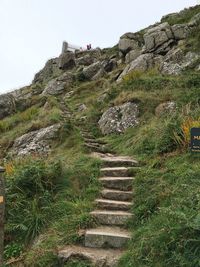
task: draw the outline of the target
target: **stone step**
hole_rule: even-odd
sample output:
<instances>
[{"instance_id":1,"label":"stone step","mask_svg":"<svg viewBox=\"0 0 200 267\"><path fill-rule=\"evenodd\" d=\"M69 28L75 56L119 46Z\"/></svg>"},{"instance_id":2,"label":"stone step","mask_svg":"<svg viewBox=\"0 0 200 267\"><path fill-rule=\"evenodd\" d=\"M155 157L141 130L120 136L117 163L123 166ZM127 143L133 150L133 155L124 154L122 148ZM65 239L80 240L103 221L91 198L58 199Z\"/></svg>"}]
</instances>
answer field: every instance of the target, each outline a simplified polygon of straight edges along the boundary
<instances>
[{"instance_id":1,"label":"stone step","mask_svg":"<svg viewBox=\"0 0 200 267\"><path fill-rule=\"evenodd\" d=\"M125 167L108 167L106 168L102 168L100 169L101 173L101 175L105 176L114 177L128 177L129 175L129 168Z\"/></svg>"},{"instance_id":2,"label":"stone step","mask_svg":"<svg viewBox=\"0 0 200 267\"><path fill-rule=\"evenodd\" d=\"M62 266L64 266L64 264L68 262L72 259L73 260L74 258L82 260L84 259L88 261L93 265L91 266L97 266L101 267L103 266L116 267L118 266L118 262L123 253L123 250L119 249L109 249L91 248L79 246L75 246L71 245L64 248L58 252L58 256L60 263L61 261Z\"/></svg>"},{"instance_id":3,"label":"stone step","mask_svg":"<svg viewBox=\"0 0 200 267\"><path fill-rule=\"evenodd\" d=\"M107 154L95 153L95 152L90 156L100 158L103 162L103 166L106 167L138 167L139 165L138 161L135 160L129 157L123 156L116 156L112 154Z\"/></svg>"},{"instance_id":4,"label":"stone step","mask_svg":"<svg viewBox=\"0 0 200 267\"><path fill-rule=\"evenodd\" d=\"M102 226L104 227L99 227L95 229L86 230L85 237L85 247L102 248L120 248L124 247L128 240L130 240L131 236L129 232L127 230L116 227Z\"/></svg>"},{"instance_id":5,"label":"stone step","mask_svg":"<svg viewBox=\"0 0 200 267\"><path fill-rule=\"evenodd\" d=\"M104 151L104 149L100 146L93 145L89 144L85 144L85 148L86 147L92 151L99 152L103 153Z\"/></svg>"},{"instance_id":6,"label":"stone step","mask_svg":"<svg viewBox=\"0 0 200 267\"><path fill-rule=\"evenodd\" d=\"M104 145L107 144L105 142L94 138L84 138L84 141L88 143L96 143Z\"/></svg>"},{"instance_id":7,"label":"stone step","mask_svg":"<svg viewBox=\"0 0 200 267\"><path fill-rule=\"evenodd\" d=\"M103 158L102 159L104 168L105 167L135 167L139 165L137 161L123 157L105 157Z\"/></svg>"},{"instance_id":8,"label":"stone step","mask_svg":"<svg viewBox=\"0 0 200 267\"><path fill-rule=\"evenodd\" d=\"M115 189L119 190L126 191L132 190L132 185L134 178L130 177L101 177L103 178L99 178L100 182L102 183L105 188L111 189Z\"/></svg>"},{"instance_id":9,"label":"stone step","mask_svg":"<svg viewBox=\"0 0 200 267\"><path fill-rule=\"evenodd\" d=\"M127 201L132 200L133 196L133 191L125 191L115 190L107 189L103 189L101 192L101 196L106 199L116 200L121 201Z\"/></svg>"},{"instance_id":10,"label":"stone step","mask_svg":"<svg viewBox=\"0 0 200 267\"><path fill-rule=\"evenodd\" d=\"M128 212L117 210L116 211L110 210L96 210L90 213L90 214L96 219L98 223L105 225L116 225L118 226L126 224L127 220L131 218L132 216L132 214Z\"/></svg>"},{"instance_id":11,"label":"stone step","mask_svg":"<svg viewBox=\"0 0 200 267\"><path fill-rule=\"evenodd\" d=\"M100 199L96 199L95 201L98 207L98 208L102 209L113 210L121 210L125 211L130 210L131 206L132 206L132 202L119 201L113 200Z\"/></svg>"}]
</instances>

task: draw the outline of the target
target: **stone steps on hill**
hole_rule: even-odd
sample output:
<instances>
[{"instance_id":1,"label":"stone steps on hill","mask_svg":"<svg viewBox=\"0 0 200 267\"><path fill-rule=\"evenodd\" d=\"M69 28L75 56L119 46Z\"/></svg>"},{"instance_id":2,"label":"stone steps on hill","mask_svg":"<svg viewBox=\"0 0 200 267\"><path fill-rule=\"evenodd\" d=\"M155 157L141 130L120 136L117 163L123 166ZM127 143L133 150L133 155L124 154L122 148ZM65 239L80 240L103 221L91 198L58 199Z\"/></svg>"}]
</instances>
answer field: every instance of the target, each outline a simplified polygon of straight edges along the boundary
<instances>
[{"instance_id":1,"label":"stone steps on hill","mask_svg":"<svg viewBox=\"0 0 200 267\"><path fill-rule=\"evenodd\" d=\"M96 203L98 208L106 210L121 210L125 211L130 210L130 208L132 204L132 202L112 200L102 199L96 199L95 202Z\"/></svg>"},{"instance_id":2,"label":"stone steps on hill","mask_svg":"<svg viewBox=\"0 0 200 267\"><path fill-rule=\"evenodd\" d=\"M128 240L130 240L131 236L129 232L127 230L117 227L102 226L97 228L93 229L86 230L85 235L85 247L102 248L108 247L111 248L120 248L124 247Z\"/></svg>"},{"instance_id":3,"label":"stone steps on hill","mask_svg":"<svg viewBox=\"0 0 200 267\"><path fill-rule=\"evenodd\" d=\"M99 180L105 188L111 189L115 189L123 191L128 191L132 190L132 185L134 178L130 177L100 177Z\"/></svg>"},{"instance_id":4,"label":"stone steps on hill","mask_svg":"<svg viewBox=\"0 0 200 267\"><path fill-rule=\"evenodd\" d=\"M60 251L59 250L58 256L62 265L62 266L66 263L71 259L78 258L87 260L87 261L91 262L92 266L96 266L101 267L106 266L113 267L117 267L117 264L119 260L123 253L123 250L119 249L110 249L106 248L106 249L83 247L84 246L75 246L69 245L71 246L67 246Z\"/></svg>"},{"instance_id":5,"label":"stone steps on hill","mask_svg":"<svg viewBox=\"0 0 200 267\"><path fill-rule=\"evenodd\" d=\"M107 168L102 168L101 167L100 172L102 176L115 177L128 177L129 175L129 168L125 167L105 167Z\"/></svg>"},{"instance_id":6,"label":"stone steps on hill","mask_svg":"<svg viewBox=\"0 0 200 267\"><path fill-rule=\"evenodd\" d=\"M90 213L93 218L97 221L97 223L104 225L109 225L120 226L125 225L128 220L128 219L132 218L133 215L129 212L118 210L95 210Z\"/></svg>"},{"instance_id":7,"label":"stone steps on hill","mask_svg":"<svg viewBox=\"0 0 200 267\"><path fill-rule=\"evenodd\" d=\"M133 191L125 191L117 190L107 189L103 189L101 192L101 197L107 199L122 201L128 201L132 200L133 196Z\"/></svg>"},{"instance_id":8,"label":"stone steps on hill","mask_svg":"<svg viewBox=\"0 0 200 267\"><path fill-rule=\"evenodd\" d=\"M103 187L100 193L99 198L95 200L97 209L89 213L99 226L95 228L85 230L84 235L85 239L83 247L77 246L68 246L59 252L59 257L63 262L67 262L71 258L87 259L95 266L117 267L117 264L124 250L121 250L131 238L129 231L125 229L126 223L133 218L133 214L129 211L132 205L133 193L133 184L134 178L130 176L133 174L132 169L136 170L139 164L136 160L123 156L118 156L108 153L105 142L97 140L86 130L82 130L81 132L86 146L92 152L91 156L98 158L102 161L102 167L100 170L100 176L99 180Z\"/></svg>"}]
</instances>

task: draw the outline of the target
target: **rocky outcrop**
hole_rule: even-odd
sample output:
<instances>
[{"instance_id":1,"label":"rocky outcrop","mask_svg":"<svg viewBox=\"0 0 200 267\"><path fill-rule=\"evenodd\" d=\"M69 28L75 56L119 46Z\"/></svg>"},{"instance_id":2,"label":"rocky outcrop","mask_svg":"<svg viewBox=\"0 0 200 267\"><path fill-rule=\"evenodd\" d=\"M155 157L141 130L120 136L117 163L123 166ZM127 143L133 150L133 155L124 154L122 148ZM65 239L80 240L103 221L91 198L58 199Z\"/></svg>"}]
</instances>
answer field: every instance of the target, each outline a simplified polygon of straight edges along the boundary
<instances>
[{"instance_id":1,"label":"rocky outcrop","mask_svg":"<svg viewBox=\"0 0 200 267\"><path fill-rule=\"evenodd\" d=\"M62 93L73 84L74 77L72 73L68 72L66 73L65 73L59 77L55 79L50 81L47 85L42 93L44 95L58 95Z\"/></svg>"},{"instance_id":2,"label":"rocky outcrop","mask_svg":"<svg viewBox=\"0 0 200 267\"><path fill-rule=\"evenodd\" d=\"M118 45L119 49L122 53L124 55L126 55L129 51L134 50L140 50L141 46L142 48L143 39L141 34L139 33L131 33L129 32L120 37L120 40Z\"/></svg>"},{"instance_id":3,"label":"rocky outcrop","mask_svg":"<svg viewBox=\"0 0 200 267\"><path fill-rule=\"evenodd\" d=\"M117 80L117 82L121 82L123 78L124 77L129 73L134 70L136 70L145 71L154 66L154 60L152 52L147 54L143 54L138 57L128 65L126 66L124 70L121 74Z\"/></svg>"},{"instance_id":4,"label":"rocky outcrop","mask_svg":"<svg viewBox=\"0 0 200 267\"><path fill-rule=\"evenodd\" d=\"M136 126L139 122L138 118L139 112L138 105L135 103L128 102L120 106L117 106L109 108L106 112L104 112L101 118L98 123L101 131L104 134L119 133L123 133L127 128Z\"/></svg>"},{"instance_id":5,"label":"rocky outcrop","mask_svg":"<svg viewBox=\"0 0 200 267\"><path fill-rule=\"evenodd\" d=\"M56 73L60 73L60 71L58 65L58 58L56 58L48 60L43 69L36 74L34 78L33 83L45 83L50 80L51 77Z\"/></svg>"},{"instance_id":6,"label":"rocky outcrop","mask_svg":"<svg viewBox=\"0 0 200 267\"><path fill-rule=\"evenodd\" d=\"M100 61L98 61L94 63L89 66L84 68L83 71L83 75L87 78L85 79L89 79L89 80L93 78L102 68L102 65Z\"/></svg>"},{"instance_id":7,"label":"rocky outcrop","mask_svg":"<svg viewBox=\"0 0 200 267\"><path fill-rule=\"evenodd\" d=\"M12 94L9 93L7 94L0 95L0 119L4 119L3 118L14 113L16 109L14 97L13 98Z\"/></svg>"},{"instance_id":8,"label":"rocky outcrop","mask_svg":"<svg viewBox=\"0 0 200 267\"><path fill-rule=\"evenodd\" d=\"M46 154L50 152L50 141L51 141L56 138L61 127L61 125L60 124L56 124L36 131L33 131L23 135L15 140L14 144L11 150L11 155L18 156L24 156L32 154Z\"/></svg>"},{"instance_id":9,"label":"rocky outcrop","mask_svg":"<svg viewBox=\"0 0 200 267\"><path fill-rule=\"evenodd\" d=\"M174 36L170 26L167 22L160 24L157 26L153 27L146 31L146 32L144 35L144 40L145 44L144 48L145 52L153 52L159 54L164 54L169 51L174 42Z\"/></svg>"},{"instance_id":10,"label":"rocky outcrop","mask_svg":"<svg viewBox=\"0 0 200 267\"><path fill-rule=\"evenodd\" d=\"M175 40L182 40L187 38L190 32L190 27L189 29L188 25L184 24L178 24L174 25L171 27L174 37Z\"/></svg>"}]
</instances>

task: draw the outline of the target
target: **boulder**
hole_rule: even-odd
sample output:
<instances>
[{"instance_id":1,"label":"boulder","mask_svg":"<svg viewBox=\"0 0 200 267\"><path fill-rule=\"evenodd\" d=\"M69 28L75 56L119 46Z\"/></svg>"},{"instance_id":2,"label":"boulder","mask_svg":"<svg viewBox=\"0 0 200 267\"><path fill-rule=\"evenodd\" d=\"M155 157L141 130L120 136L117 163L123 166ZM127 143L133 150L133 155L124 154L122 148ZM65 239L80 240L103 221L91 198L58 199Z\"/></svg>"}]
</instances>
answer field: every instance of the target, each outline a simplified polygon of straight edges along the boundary
<instances>
[{"instance_id":1,"label":"boulder","mask_svg":"<svg viewBox=\"0 0 200 267\"><path fill-rule=\"evenodd\" d=\"M178 63L182 62L184 57L184 51L180 48L174 47L176 48L171 49L166 55L164 61L170 63L168 62Z\"/></svg>"},{"instance_id":2,"label":"boulder","mask_svg":"<svg viewBox=\"0 0 200 267\"><path fill-rule=\"evenodd\" d=\"M84 68L83 70L83 74L87 79L91 79L98 73L101 68L102 70L102 66L100 61L98 61L94 63L89 66Z\"/></svg>"},{"instance_id":3,"label":"boulder","mask_svg":"<svg viewBox=\"0 0 200 267\"><path fill-rule=\"evenodd\" d=\"M118 46L120 51L124 55L126 55L129 51L134 50L139 50L141 48L143 41L142 35L139 33L132 33L128 32L130 33L126 33L122 36L120 38Z\"/></svg>"},{"instance_id":4,"label":"boulder","mask_svg":"<svg viewBox=\"0 0 200 267\"><path fill-rule=\"evenodd\" d=\"M180 64L176 63L168 62L164 62L161 68L161 72L162 74L171 75L180 75L183 70L182 66Z\"/></svg>"},{"instance_id":5,"label":"boulder","mask_svg":"<svg viewBox=\"0 0 200 267\"><path fill-rule=\"evenodd\" d=\"M176 111L176 103L173 101L167 101L169 102L162 103L157 106L155 112L156 116L161 117L159 116L171 114Z\"/></svg>"},{"instance_id":6,"label":"boulder","mask_svg":"<svg viewBox=\"0 0 200 267\"><path fill-rule=\"evenodd\" d=\"M117 80L117 82L118 82L122 81L123 77L124 77L129 73L134 70L138 70L145 71L154 66L154 58L153 54L149 53L147 54L143 54L141 55L133 61L128 65L126 66L124 70L121 74Z\"/></svg>"},{"instance_id":7,"label":"boulder","mask_svg":"<svg viewBox=\"0 0 200 267\"><path fill-rule=\"evenodd\" d=\"M48 60L43 69L37 73L36 74L34 78L33 83L45 83L51 79L51 78L54 74L55 73L59 73L60 71L58 65L58 58L56 58Z\"/></svg>"},{"instance_id":8,"label":"boulder","mask_svg":"<svg viewBox=\"0 0 200 267\"><path fill-rule=\"evenodd\" d=\"M167 22L160 24L147 30L144 35L144 40L145 44L144 49L145 52L153 52L159 54L164 54L168 52L174 42L174 38L173 33L170 26Z\"/></svg>"},{"instance_id":9,"label":"boulder","mask_svg":"<svg viewBox=\"0 0 200 267\"><path fill-rule=\"evenodd\" d=\"M141 55L141 50L131 50L130 52L126 54L125 61L126 64L128 64L133 61L138 57Z\"/></svg>"},{"instance_id":10,"label":"boulder","mask_svg":"<svg viewBox=\"0 0 200 267\"><path fill-rule=\"evenodd\" d=\"M16 109L15 102L15 100L13 96L11 95L13 94L7 93L9 94L4 94L0 95L0 119L2 119L14 113Z\"/></svg>"},{"instance_id":11,"label":"boulder","mask_svg":"<svg viewBox=\"0 0 200 267\"><path fill-rule=\"evenodd\" d=\"M72 73L66 72L68 73L65 73L59 77L50 81L47 85L42 93L42 95L58 95L62 93L68 88L72 85L73 81L73 77Z\"/></svg>"},{"instance_id":12,"label":"boulder","mask_svg":"<svg viewBox=\"0 0 200 267\"><path fill-rule=\"evenodd\" d=\"M123 133L127 128L136 126L139 122L138 118L139 112L138 105L135 103L128 102L122 105L109 108L106 112L104 112L101 118L98 123L101 131L105 135L113 133Z\"/></svg>"},{"instance_id":13,"label":"boulder","mask_svg":"<svg viewBox=\"0 0 200 267\"><path fill-rule=\"evenodd\" d=\"M92 64L97 60L90 55L91 54L87 54L75 60L77 66L88 66Z\"/></svg>"},{"instance_id":14,"label":"boulder","mask_svg":"<svg viewBox=\"0 0 200 267\"><path fill-rule=\"evenodd\" d=\"M179 40L186 39L188 36L190 32L190 30L188 26L189 25L183 24L178 24L174 25L171 27L175 40Z\"/></svg>"},{"instance_id":15,"label":"boulder","mask_svg":"<svg viewBox=\"0 0 200 267\"><path fill-rule=\"evenodd\" d=\"M56 124L51 126L27 133L16 139L11 150L11 155L18 156L24 156L32 154L46 154L50 152L50 142L58 136L58 133L61 127L61 125L60 124Z\"/></svg>"},{"instance_id":16,"label":"boulder","mask_svg":"<svg viewBox=\"0 0 200 267\"><path fill-rule=\"evenodd\" d=\"M61 54L58 60L59 60L59 64L58 65L60 69L64 70L71 69L75 67L75 54L72 52L65 52Z\"/></svg>"}]
</instances>

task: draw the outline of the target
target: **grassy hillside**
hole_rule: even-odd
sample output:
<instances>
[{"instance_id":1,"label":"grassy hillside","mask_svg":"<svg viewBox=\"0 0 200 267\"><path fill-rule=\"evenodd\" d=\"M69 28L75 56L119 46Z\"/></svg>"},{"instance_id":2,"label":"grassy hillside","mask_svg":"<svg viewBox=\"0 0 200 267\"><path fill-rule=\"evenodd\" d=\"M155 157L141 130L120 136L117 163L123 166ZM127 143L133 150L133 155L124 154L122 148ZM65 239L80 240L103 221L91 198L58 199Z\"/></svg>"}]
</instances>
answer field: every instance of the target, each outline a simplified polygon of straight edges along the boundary
<instances>
[{"instance_id":1,"label":"grassy hillside","mask_svg":"<svg viewBox=\"0 0 200 267\"><path fill-rule=\"evenodd\" d=\"M128 74L119 85L112 80L123 66L119 66L115 71L96 81L82 81L79 76L74 84L72 97L64 100L64 106L73 113L69 119L63 118L62 96L56 97L50 97L37 96L30 107L23 111L18 110L15 114L0 120L0 139L1 163L6 169L7 199L5 257L8 266L17 266L54 267L59 266L57 255L58 249L67 244L80 244L82 240L82 230L96 224L88 214L94 206L93 201L98 194L100 187L98 179L101 162L89 157L89 152L84 146L80 129L87 129L98 138L106 141L112 151L137 158L141 163L141 167L134 180L134 203L132 209L135 219L127 224L132 233L132 239L127 247L127 251L119 263L119 267L165 267L169 266L192 267L200 266L200 193L199 156L191 154L189 150L190 130L192 126L200 127L200 76L198 71L188 70L178 76L161 75L155 68L146 72L140 71L134 71ZM25 133L51 125L59 122L63 124L58 138L53 142L51 154L46 157L35 155L22 160L10 157L8 153L15 139ZM128 102L137 102L140 110L139 125L134 128L127 129L123 135L114 134L103 137L100 133L98 126L98 121L102 113L110 107ZM200 12L199 5L193 9L187 10L173 18L163 18L171 24L188 22L192 16ZM186 42L185 49L189 51L199 51L200 43L199 32L197 29ZM166 113L159 116L155 114L155 110L158 105L167 101L175 101L176 109L171 113ZM74 260L65 266L69 267L90 267L89 263ZM104 50L104 55L110 56L118 50L114 48ZM83 102L88 108L80 112L76 107ZM46 84L39 84L40 88L44 88ZM43 107L47 100L48 108ZM102 95L106 96L101 102ZM83 117L87 117L86 124Z\"/></svg>"}]
</instances>

